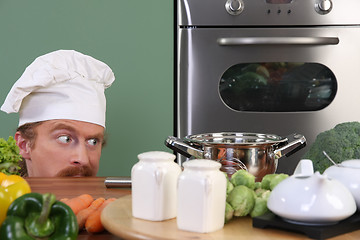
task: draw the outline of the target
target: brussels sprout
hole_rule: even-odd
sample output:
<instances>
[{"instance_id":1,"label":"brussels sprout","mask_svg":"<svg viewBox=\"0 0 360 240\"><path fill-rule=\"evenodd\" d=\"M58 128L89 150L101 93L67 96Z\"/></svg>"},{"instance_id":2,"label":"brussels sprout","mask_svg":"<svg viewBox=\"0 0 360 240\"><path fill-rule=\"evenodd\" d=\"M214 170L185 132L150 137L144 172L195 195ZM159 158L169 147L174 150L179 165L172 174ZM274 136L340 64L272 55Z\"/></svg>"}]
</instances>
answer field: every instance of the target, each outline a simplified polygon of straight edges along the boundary
<instances>
[{"instance_id":1,"label":"brussels sprout","mask_svg":"<svg viewBox=\"0 0 360 240\"><path fill-rule=\"evenodd\" d=\"M256 197L265 198L266 200L269 196L271 192L270 190L260 188L255 190Z\"/></svg>"},{"instance_id":2,"label":"brussels sprout","mask_svg":"<svg viewBox=\"0 0 360 240\"><path fill-rule=\"evenodd\" d=\"M225 215L225 223L227 223L233 218L234 210L230 204L226 202Z\"/></svg>"},{"instance_id":3,"label":"brussels sprout","mask_svg":"<svg viewBox=\"0 0 360 240\"><path fill-rule=\"evenodd\" d=\"M227 184L226 191L226 195L227 197L229 193L233 190L234 186L230 181L228 177L227 173L224 172L224 174L226 177Z\"/></svg>"},{"instance_id":4,"label":"brussels sprout","mask_svg":"<svg viewBox=\"0 0 360 240\"><path fill-rule=\"evenodd\" d=\"M255 182L255 185L254 190L260 189L261 187L261 182Z\"/></svg>"},{"instance_id":5,"label":"brussels sprout","mask_svg":"<svg viewBox=\"0 0 360 240\"><path fill-rule=\"evenodd\" d=\"M270 184L270 190L273 190L276 186L278 184L289 176L288 174L285 174L281 173L283 174L279 174L274 177L271 181Z\"/></svg>"},{"instance_id":6,"label":"brussels sprout","mask_svg":"<svg viewBox=\"0 0 360 240\"><path fill-rule=\"evenodd\" d=\"M240 169L232 175L230 180L231 182L234 186L238 186L242 185L246 186L251 189L254 189L255 187L255 176L245 170L241 169Z\"/></svg>"},{"instance_id":7,"label":"brussels sprout","mask_svg":"<svg viewBox=\"0 0 360 240\"><path fill-rule=\"evenodd\" d=\"M259 197L267 200L269 197L271 193L271 191L269 190L266 191L261 194L261 196L259 196Z\"/></svg>"},{"instance_id":8,"label":"brussels sprout","mask_svg":"<svg viewBox=\"0 0 360 240\"><path fill-rule=\"evenodd\" d=\"M270 184L271 180L278 174L268 174L264 176L261 182L261 188L263 189L270 190Z\"/></svg>"},{"instance_id":9,"label":"brussels sprout","mask_svg":"<svg viewBox=\"0 0 360 240\"><path fill-rule=\"evenodd\" d=\"M227 198L227 202L231 205L234 210L234 216L245 216L249 214L253 208L255 204L255 199L256 195L254 191L251 189L243 185L241 185L234 187L234 188L229 194Z\"/></svg>"},{"instance_id":10,"label":"brussels sprout","mask_svg":"<svg viewBox=\"0 0 360 240\"><path fill-rule=\"evenodd\" d=\"M227 185L226 194L228 195L234 188L233 184L229 181L227 181Z\"/></svg>"},{"instance_id":11,"label":"brussels sprout","mask_svg":"<svg viewBox=\"0 0 360 240\"><path fill-rule=\"evenodd\" d=\"M254 207L250 213L250 216L253 217L261 216L262 215L269 211L267 207L267 198L258 197L255 199L255 203Z\"/></svg>"}]
</instances>

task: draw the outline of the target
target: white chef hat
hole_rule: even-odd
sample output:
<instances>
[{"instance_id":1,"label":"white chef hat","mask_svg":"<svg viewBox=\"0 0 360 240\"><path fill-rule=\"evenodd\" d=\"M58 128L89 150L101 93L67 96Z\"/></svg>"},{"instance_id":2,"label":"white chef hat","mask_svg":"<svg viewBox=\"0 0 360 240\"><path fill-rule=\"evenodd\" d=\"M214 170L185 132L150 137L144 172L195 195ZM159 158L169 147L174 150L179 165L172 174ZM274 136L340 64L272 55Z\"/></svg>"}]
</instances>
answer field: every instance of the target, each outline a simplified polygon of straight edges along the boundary
<instances>
[{"instance_id":1,"label":"white chef hat","mask_svg":"<svg viewBox=\"0 0 360 240\"><path fill-rule=\"evenodd\" d=\"M83 121L105 126L106 99L104 92L106 88L110 87L115 79L113 72L108 65L94 58L72 50L59 50L44 55L37 58L28 66L22 75L13 86L6 98L1 110L7 113L14 113L19 112L19 126L28 123L56 119L66 119Z\"/></svg>"}]
</instances>

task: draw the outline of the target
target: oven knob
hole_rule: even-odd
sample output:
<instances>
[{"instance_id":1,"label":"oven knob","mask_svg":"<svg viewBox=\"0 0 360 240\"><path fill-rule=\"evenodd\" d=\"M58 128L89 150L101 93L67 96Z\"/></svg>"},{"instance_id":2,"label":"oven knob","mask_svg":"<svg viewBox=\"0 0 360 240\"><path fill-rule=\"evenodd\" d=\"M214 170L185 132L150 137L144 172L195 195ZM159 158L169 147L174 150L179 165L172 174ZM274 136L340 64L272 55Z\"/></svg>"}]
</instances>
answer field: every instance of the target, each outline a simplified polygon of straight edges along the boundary
<instances>
[{"instance_id":1,"label":"oven knob","mask_svg":"<svg viewBox=\"0 0 360 240\"><path fill-rule=\"evenodd\" d=\"M227 0L225 6L226 11L230 14L233 15L238 15L242 12L244 8L244 4L243 0Z\"/></svg>"},{"instance_id":2,"label":"oven knob","mask_svg":"<svg viewBox=\"0 0 360 240\"><path fill-rule=\"evenodd\" d=\"M315 6L316 11L320 14L326 14L330 12L332 10L333 4L331 0L318 0Z\"/></svg>"}]
</instances>

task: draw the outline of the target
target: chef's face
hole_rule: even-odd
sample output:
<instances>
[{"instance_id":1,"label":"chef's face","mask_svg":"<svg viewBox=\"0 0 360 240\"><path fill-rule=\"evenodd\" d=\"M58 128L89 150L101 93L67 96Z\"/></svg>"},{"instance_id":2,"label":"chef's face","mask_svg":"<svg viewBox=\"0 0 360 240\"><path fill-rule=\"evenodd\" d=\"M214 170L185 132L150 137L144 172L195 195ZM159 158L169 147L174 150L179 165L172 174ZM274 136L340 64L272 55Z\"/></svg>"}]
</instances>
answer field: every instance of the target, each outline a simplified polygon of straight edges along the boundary
<instances>
[{"instance_id":1,"label":"chef's face","mask_svg":"<svg viewBox=\"0 0 360 240\"><path fill-rule=\"evenodd\" d=\"M20 153L26 161L26 163L29 177L43 177L66 176L95 176L98 171L102 147L104 140L104 128L100 125L74 120L51 120L43 122L35 127L36 136L32 144L26 139L21 143L21 135L18 131L15 136L18 145L20 149Z\"/></svg>"}]
</instances>

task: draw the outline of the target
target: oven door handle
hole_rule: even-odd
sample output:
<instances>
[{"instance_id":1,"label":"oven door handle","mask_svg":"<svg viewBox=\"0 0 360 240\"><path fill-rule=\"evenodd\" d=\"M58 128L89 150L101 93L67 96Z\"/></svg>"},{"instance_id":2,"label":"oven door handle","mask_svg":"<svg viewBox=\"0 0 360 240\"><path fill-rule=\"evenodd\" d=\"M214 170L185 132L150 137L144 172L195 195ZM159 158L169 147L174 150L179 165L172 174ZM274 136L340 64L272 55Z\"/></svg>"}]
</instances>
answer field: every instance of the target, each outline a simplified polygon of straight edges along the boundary
<instances>
[{"instance_id":1,"label":"oven door handle","mask_svg":"<svg viewBox=\"0 0 360 240\"><path fill-rule=\"evenodd\" d=\"M219 45L224 46L258 45L336 45L340 42L338 37L238 37L234 38L230 37L231 38L219 38L217 41Z\"/></svg>"}]
</instances>

